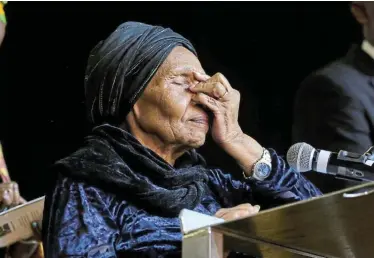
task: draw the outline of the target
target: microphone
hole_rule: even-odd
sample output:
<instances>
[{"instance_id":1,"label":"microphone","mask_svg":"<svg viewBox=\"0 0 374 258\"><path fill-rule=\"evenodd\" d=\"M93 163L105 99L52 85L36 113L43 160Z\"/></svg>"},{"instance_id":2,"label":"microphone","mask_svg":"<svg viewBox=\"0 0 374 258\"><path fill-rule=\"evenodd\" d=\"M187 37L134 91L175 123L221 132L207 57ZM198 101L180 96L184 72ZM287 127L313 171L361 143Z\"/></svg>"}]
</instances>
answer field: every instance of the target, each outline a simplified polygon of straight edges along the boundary
<instances>
[{"instance_id":1,"label":"microphone","mask_svg":"<svg viewBox=\"0 0 374 258\"><path fill-rule=\"evenodd\" d=\"M290 147L287 153L287 161L292 168L298 172L315 171L319 173L329 174L334 176L339 179L358 181L374 181L374 160L372 160L373 155L370 152L374 150L373 146L365 154L359 154L341 150L339 153L316 149L307 143L297 143Z\"/></svg>"}]
</instances>

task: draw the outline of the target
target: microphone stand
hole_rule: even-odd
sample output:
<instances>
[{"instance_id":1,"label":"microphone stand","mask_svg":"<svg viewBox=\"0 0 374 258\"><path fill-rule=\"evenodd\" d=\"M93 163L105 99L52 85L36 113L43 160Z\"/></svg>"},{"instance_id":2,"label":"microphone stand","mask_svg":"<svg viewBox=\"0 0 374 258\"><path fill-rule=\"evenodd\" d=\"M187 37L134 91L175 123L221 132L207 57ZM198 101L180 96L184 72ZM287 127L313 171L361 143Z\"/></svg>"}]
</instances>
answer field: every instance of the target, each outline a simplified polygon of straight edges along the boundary
<instances>
[{"instance_id":1,"label":"microphone stand","mask_svg":"<svg viewBox=\"0 0 374 258\"><path fill-rule=\"evenodd\" d=\"M374 165L373 167L374 161L374 146L371 146L367 151L362 154L359 154L342 150L338 152L337 159L344 161L347 161L358 164L362 164L368 168L366 172L370 171L374 175ZM360 171L353 168L350 172L355 174L360 173ZM337 174L336 177L347 180L351 180L349 178L341 177ZM364 181L374 181L374 176L367 180ZM362 176L365 174L361 172Z\"/></svg>"}]
</instances>

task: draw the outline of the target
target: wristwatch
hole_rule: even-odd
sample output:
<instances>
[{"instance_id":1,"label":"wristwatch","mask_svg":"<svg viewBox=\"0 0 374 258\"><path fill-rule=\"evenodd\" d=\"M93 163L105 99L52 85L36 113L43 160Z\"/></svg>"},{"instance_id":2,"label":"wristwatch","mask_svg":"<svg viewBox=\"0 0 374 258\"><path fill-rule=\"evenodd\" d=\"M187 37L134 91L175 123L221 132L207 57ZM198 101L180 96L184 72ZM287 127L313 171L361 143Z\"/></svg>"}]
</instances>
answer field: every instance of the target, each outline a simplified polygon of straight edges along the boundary
<instances>
[{"instance_id":1,"label":"wristwatch","mask_svg":"<svg viewBox=\"0 0 374 258\"><path fill-rule=\"evenodd\" d=\"M264 147L262 156L259 160L255 162L252 168L252 176L249 177L245 175L244 171L243 170L243 175L245 179L252 179L260 181L266 180L265 179L270 176L272 170L271 157L270 152L266 149Z\"/></svg>"}]
</instances>

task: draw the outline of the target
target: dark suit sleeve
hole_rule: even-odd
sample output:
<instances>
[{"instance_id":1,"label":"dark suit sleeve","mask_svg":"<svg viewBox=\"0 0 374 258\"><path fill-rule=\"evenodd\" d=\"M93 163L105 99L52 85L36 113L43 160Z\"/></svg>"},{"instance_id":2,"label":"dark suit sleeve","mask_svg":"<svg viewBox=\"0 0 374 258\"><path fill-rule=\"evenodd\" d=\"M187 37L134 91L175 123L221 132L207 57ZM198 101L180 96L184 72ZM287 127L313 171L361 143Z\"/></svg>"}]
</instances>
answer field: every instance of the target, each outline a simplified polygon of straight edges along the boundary
<instances>
[{"instance_id":1,"label":"dark suit sleeve","mask_svg":"<svg viewBox=\"0 0 374 258\"><path fill-rule=\"evenodd\" d=\"M360 153L364 152L373 144L370 135L370 126L366 117L366 113L358 98L356 98L345 89L344 85L339 85L325 75L313 75L304 81L297 94L296 99L294 113L293 142L306 142L315 147L332 151L345 150Z\"/></svg>"}]
</instances>

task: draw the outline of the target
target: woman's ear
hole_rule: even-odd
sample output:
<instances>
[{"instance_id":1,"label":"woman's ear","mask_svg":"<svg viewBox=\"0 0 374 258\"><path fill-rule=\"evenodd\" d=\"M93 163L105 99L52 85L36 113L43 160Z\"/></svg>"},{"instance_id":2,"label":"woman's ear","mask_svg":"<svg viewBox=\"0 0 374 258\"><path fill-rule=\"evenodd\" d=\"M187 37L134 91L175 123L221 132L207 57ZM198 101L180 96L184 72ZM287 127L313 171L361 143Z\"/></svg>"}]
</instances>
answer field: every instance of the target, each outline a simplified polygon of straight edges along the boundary
<instances>
[{"instance_id":1,"label":"woman's ear","mask_svg":"<svg viewBox=\"0 0 374 258\"><path fill-rule=\"evenodd\" d=\"M368 16L366 11L365 6L363 2L353 2L351 6L351 11L356 20L362 25L364 25L368 23L369 21Z\"/></svg>"},{"instance_id":2,"label":"woman's ear","mask_svg":"<svg viewBox=\"0 0 374 258\"><path fill-rule=\"evenodd\" d=\"M138 119L140 115L140 109L137 101L133 106L130 112L135 117L133 118Z\"/></svg>"},{"instance_id":3,"label":"woman's ear","mask_svg":"<svg viewBox=\"0 0 374 258\"><path fill-rule=\"evenodd\" d=\"M121 128L128 130L131 130L131 128L135 128L138 127L134 125L137 125L140 114L138 105L135 103L128 114L127 114L126 118L126 122L124 122L121 126ZM128 127L130 128L127 128Z\"/></svg>"}]
</instances>

